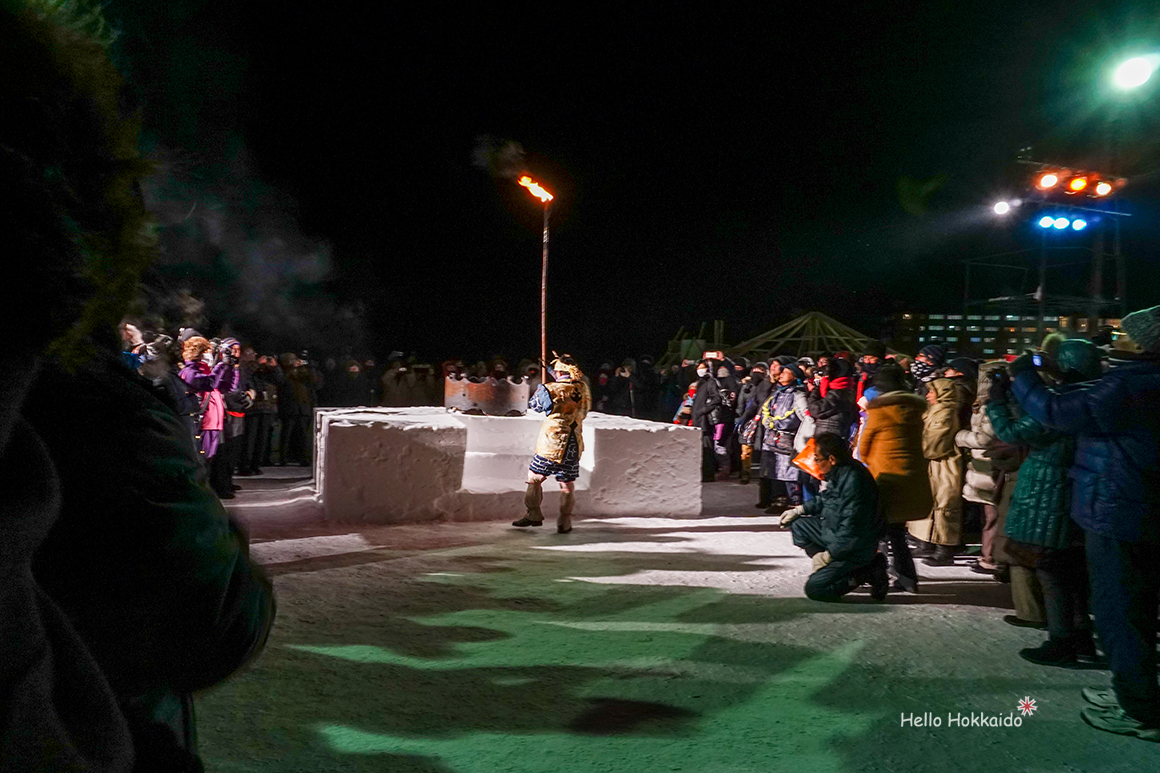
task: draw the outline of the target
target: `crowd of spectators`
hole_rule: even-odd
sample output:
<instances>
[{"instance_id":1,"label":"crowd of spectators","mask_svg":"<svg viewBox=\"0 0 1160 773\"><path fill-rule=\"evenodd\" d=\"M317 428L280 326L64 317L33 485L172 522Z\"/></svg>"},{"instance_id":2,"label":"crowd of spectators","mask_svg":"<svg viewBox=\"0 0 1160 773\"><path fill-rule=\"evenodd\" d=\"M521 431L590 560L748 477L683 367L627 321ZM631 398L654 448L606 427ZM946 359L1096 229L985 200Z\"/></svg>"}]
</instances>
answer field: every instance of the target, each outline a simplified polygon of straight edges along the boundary
<instances>
[{"instance_id":1,"label":"crowd of spectators","mask_svg":"<svg viewBox=\"0 0 1160 773\"><path fill-rule=\"evenodd\" d=\"M835 352L806 357L779 356L765 362L702 359L672 421L701 429L703 480L748 482L759 469L757 508L776 515L812 559L814 571L804 591L812 598L831 602L864 583L879 600L891 589L919 593L915 557L935 568L966 560L972 570L1010 585L1015 612L1003 619L1013 625L1047 630L1044 644L1018 652L1024 659L1043 666L1112 669L1114 690L1084 689L1084 721L1100 729L1160 742L1160 711L1155 646L1160 599L1160 370L1160 306L1124 317L1124 336L1114 348L1104 330L1095 340L1049 335L1038 351L989 363L957 355L938 344L927 345L911 359L873 341L862 353Z\"/></svg>"}]
</instances>

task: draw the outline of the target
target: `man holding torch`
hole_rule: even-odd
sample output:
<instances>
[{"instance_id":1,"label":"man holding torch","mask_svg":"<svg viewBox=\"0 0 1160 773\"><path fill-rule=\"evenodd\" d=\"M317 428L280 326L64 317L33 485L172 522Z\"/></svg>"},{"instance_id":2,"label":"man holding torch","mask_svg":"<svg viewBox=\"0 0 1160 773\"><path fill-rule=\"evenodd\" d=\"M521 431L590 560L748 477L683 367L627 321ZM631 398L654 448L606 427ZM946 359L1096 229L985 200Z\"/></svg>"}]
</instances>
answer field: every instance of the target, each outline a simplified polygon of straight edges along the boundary
<instances>
[{"instance_id":1,"label":"man holding torch","mask_svg":"<svg viewBox=\"0 0 1160 773\"><path fill-rule=\"evenodd\" d=\"M538 412L549 414L543 422L529 470L525 499L526 515L512 525L520 527L540 526L544 522L541 507L543 497L542 484L550 476L555 476L561 487L560 513L557 523L558 534L572 531L571 516L574 505L574 483L579 475L579 461L583 450L582 423L591 406L591 391L578 365L570 356L565 355L556 359L547 370L554 382L540 384L529 402L529 407Z\"/></svg>"}]
</instances>

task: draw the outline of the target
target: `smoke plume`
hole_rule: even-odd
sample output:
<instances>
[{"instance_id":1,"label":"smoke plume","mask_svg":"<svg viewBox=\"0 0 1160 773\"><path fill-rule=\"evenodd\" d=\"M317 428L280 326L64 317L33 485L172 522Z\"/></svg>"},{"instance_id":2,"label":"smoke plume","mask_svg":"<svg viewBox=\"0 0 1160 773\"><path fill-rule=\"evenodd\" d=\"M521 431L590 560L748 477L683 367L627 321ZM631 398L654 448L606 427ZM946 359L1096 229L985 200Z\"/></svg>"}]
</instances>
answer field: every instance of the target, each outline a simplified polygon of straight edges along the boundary
<instances>
[{"instance_id":1,"label":"smoke plume","mask_svg":"<svg viewBox=\"0 0 1160 773\"><path fill-rule=\"evenodd\" d=\"M362 351L366 343L361 305L340 303L326 288L331 272L331 245L302 233L296 217L296 203L289 195L261 181L243 146L236 145L227 164L206 168L172 150L162 149L154 153L160 171L145 183L145 200L158 222L160 255L143 280L134 313L152 325L175 331L180 326L194 326L206 335L231 334L270 352L306 348L336 353Z\"/></svg>"},{"instance_id":2,"label":"smoke plume","mask_svg":"<svg viewBox=\"0 0 1160 773\"><path fill-rule=\"evenodd\" d=\"M524 151L521 145L511 140L502 140L488 136L479 136L473 151L473 161L474 165L487 171L493 176L503 178L514 178L526 171L524 164Z\"/></svg>"}]
</instances>

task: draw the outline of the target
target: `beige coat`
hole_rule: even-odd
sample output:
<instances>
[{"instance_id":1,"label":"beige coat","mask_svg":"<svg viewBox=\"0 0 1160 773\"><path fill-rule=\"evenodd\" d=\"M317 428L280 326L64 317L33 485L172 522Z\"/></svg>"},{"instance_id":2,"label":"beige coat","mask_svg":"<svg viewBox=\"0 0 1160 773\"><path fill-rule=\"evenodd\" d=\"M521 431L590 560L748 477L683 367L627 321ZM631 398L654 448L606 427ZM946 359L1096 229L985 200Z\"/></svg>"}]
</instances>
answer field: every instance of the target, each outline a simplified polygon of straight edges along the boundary
<instances>
[{"instance_id":1,"label":"beige coat","mask_svg":"<svg viewBox=\"0 0 1160 773\"><path fill-rule=\"evenodd\" d=\"M959 545L962 535L962 493L964 466L963 456L955 444L955 438L959 425L954 384L950 379L936 379L930 383L930 390L934 393L936 401L924 415L923 452L928 461L928 471L934 504L928 518L907 524L909 532L918 539L940 545Z\"/></svg>"}]
</instances>

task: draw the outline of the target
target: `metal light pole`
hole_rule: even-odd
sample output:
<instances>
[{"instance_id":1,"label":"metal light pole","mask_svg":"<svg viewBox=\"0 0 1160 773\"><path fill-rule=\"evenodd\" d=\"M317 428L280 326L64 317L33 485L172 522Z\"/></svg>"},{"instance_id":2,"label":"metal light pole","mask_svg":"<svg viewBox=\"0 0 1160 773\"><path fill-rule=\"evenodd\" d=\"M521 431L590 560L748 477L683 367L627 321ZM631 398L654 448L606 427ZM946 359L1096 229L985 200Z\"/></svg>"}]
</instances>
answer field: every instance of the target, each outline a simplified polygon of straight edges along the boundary
<instances>
[{"instance_id":1,"label":"metal light pole","mask_svg":"<svg viewBox=\"0 0 1160 773\"><path fill-rule=\"evenodd\" d=\"M549 221L552 204L554 197L541 186L526 175L518 179L518 184L526 188L544 203L544 214L542 238L542 261L540 303L541 361L541 383L547 383L546 369L547 357L546 332L546 294L549 246Z\"/></svg>"}]
</instances>

